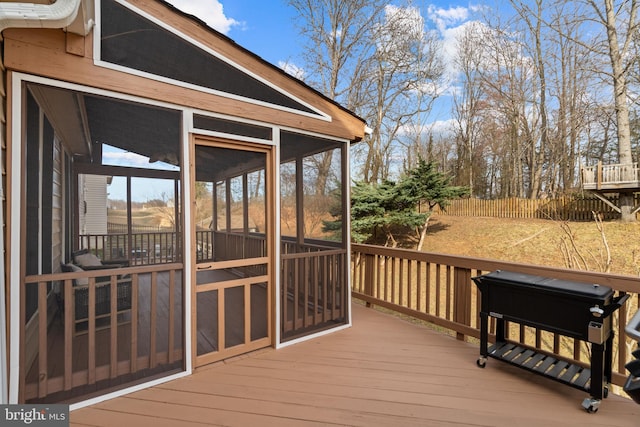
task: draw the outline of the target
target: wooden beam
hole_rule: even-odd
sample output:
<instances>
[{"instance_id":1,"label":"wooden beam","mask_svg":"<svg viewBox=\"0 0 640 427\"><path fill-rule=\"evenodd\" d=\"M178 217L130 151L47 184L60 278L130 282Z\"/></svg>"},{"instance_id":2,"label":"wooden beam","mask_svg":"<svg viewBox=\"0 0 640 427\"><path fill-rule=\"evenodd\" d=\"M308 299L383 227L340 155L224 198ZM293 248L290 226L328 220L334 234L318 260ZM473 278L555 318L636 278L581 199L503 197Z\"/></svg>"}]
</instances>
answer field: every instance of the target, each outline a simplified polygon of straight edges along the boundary
<instances>
[{"instance_id":1,"label":"wooden beam","mask_svg":"<svg viewBox=\"0 0 640 427\"><path fill-rule=\"evenodd\" d=\"M597 165L596 180L596 189L600 190L602 186L603 175L602 171L603 171L602 163L600 160Z\"/></svg>"},{"instance_id":2,"label":"wooden beam","mask_svg":"<svg viewBox=\"0 0 640 427\"><path fill-rule=\"evenodd\" d=\"M615 211L619 213L621 213L621 209L610 201L607 198L600 194L596 192L592 192L592 194L609 206Z\"/></svg>"}]
</instances>

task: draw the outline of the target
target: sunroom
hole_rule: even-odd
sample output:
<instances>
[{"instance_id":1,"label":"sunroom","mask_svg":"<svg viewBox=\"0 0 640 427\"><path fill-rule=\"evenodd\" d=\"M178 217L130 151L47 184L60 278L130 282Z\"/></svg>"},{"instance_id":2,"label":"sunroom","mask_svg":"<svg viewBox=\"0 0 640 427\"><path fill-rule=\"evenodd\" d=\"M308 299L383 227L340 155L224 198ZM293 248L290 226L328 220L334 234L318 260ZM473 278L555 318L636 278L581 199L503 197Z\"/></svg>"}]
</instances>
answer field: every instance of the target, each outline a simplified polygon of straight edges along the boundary
<instances>
[{"instance_id":1,"label":"sunroom","mask_svg":"<svg viewBox=\"0 0 640 427\"><path fill-rule=\"evenodd\" d=\"M7 279L6 285L8 338L3 344L8 360L7 403L81 402L94 397L117 394L192 373L194 368L265 347L280 347L349 325L348 146L364 137L364 121L191 17L158 0L60 0L42 9L54 15L65 4L73 11L62 29L57 19L49 28L9 28L3 31L7 92L7 118L5 164Z\"/></svg>"}]
</instances>

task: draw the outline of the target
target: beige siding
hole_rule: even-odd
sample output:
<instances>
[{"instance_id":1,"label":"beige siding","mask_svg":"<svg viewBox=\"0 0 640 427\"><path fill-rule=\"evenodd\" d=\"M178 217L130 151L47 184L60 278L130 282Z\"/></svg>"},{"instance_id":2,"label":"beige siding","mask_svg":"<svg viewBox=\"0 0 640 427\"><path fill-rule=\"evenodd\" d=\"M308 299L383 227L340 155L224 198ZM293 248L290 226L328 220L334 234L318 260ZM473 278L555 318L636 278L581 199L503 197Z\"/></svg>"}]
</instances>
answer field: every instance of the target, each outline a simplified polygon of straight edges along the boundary
<instances>
[{"instance_id":1,"label":"beige siding","mask_svg":"<svg viewBox=\"0 0 640 427\"><path fill-rule=\"evenodd\" d=\"M80 178L79 187L80 214L81 222L80 234L107 234L107 177L94 175L85 175Z\"/></svg>"}]
</instances>

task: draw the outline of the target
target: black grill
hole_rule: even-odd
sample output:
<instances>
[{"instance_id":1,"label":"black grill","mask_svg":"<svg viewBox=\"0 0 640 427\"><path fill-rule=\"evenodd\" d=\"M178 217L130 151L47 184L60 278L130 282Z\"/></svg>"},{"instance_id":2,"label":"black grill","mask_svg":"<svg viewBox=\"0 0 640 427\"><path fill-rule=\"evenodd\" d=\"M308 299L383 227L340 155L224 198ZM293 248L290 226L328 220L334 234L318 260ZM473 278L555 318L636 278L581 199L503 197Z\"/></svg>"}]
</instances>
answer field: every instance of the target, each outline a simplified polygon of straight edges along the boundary
<instances>
[{"instance_id":1,"label":"black grill","mask_svg":"<svg viewBox=\"0 0 640 427\"><path fill-rule=\"evenodd\" d=\"M583 405L589 412L596 412L602 398L608 395L608 386L612 373L612 345L614 334L611 324L611 316L627 299L626 293L615 297L612 289L606 286L593 285L500 270L473 278L481 293L480 332L480 358L477 365L484 367L487 357L497 359L590 393L591 397L584 400ZM591 354L590 369L570 363L555 356L507 340L505 321L510 321L548 331L591 343ZM496 343L490 347L488 341L488 317L496 318Z\"/></svg>"}]
</instances>

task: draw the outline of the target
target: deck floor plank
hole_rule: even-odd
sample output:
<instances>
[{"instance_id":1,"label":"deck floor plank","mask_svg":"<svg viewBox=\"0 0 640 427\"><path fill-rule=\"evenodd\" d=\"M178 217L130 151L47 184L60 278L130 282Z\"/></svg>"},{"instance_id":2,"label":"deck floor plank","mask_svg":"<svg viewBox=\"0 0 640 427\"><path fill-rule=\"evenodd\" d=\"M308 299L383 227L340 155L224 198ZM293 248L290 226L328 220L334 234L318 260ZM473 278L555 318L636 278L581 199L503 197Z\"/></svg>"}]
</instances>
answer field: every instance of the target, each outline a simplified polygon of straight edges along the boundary
<instances>
[{"instance_id":1,"label":"deck floor plank","mask_svg":"<svg viewBox=\"0 0 640 427\"><path fill-rule=\"evenodd\" d=\"M277 350L264 350L199 369L193 375L74 411L71 415L71 425L128 425L161 427L166 425L293 426L336 425L363 426L582 426L637 426L640 419L640 406L628 399L614 395L604 400L597 414L588 414L580 405L587 393L492 359L488 360L485 370L478 368L475 362L479 354L478 345L462 342L422 326L354 304L354 327Z\"/></svg>"}]
</instances>

